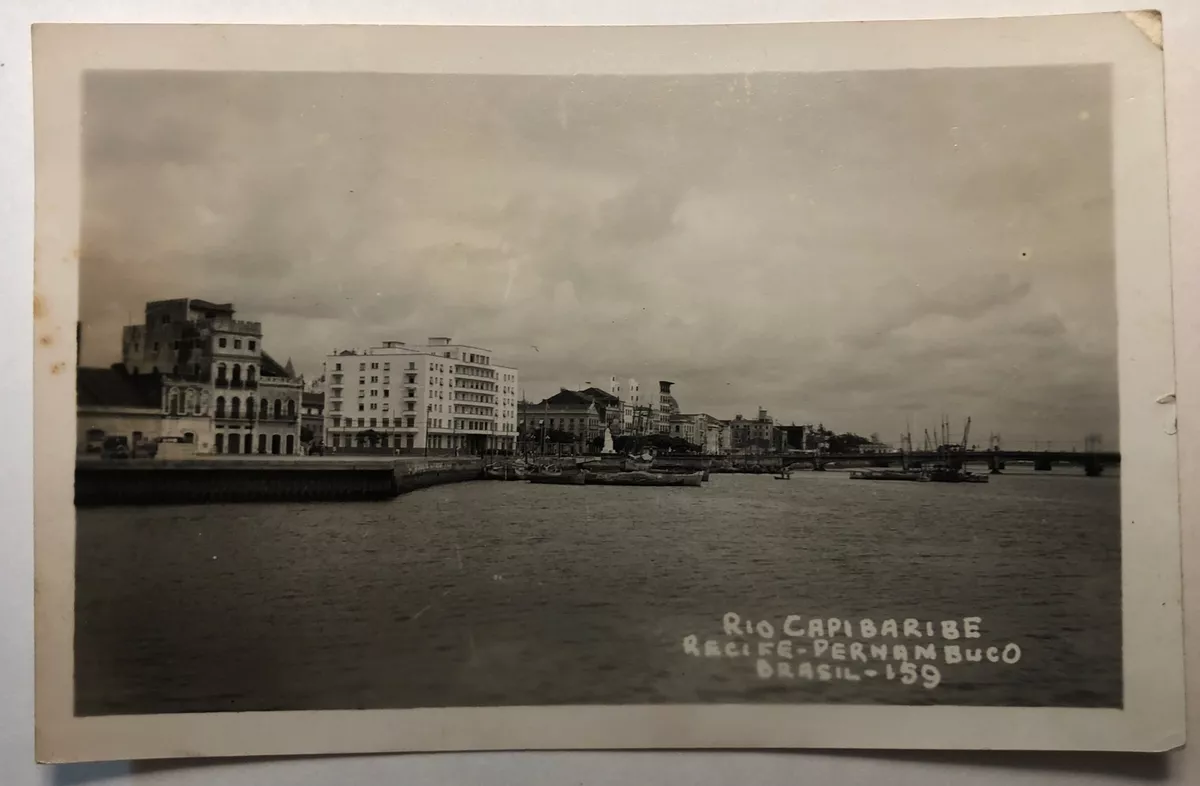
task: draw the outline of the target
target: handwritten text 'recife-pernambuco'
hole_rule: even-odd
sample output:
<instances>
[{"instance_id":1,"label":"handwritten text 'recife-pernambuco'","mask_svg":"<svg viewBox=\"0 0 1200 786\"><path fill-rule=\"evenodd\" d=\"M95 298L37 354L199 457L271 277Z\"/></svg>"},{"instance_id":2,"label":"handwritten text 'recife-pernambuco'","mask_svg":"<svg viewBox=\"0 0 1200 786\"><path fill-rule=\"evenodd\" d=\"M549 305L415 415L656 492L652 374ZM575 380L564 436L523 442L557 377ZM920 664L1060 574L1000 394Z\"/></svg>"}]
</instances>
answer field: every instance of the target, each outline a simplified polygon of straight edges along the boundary
<instances>
[{"instance_id":1,"label":"handwritten text 'recife-pernambuco'","mask_svg":"<svg viewBox=\"0 0 1200 786\"><path fill-rule=\"evenodd\" d=\"M686 655L703 658L752 660L759 679L781 679L860 682L864 679L894 680L905 685L919 684L928 689L936 688L943 680L940 666L986 662L1011 665L1020 661L1022 653L1016 642L997 644L982 641L982 617L934 620L906 619L851 619L789 615L780 620L748 619L730 611L722 619L723 636L705 638L692 634L683 638L683 649Z\"/></svg>"}]
</instances>

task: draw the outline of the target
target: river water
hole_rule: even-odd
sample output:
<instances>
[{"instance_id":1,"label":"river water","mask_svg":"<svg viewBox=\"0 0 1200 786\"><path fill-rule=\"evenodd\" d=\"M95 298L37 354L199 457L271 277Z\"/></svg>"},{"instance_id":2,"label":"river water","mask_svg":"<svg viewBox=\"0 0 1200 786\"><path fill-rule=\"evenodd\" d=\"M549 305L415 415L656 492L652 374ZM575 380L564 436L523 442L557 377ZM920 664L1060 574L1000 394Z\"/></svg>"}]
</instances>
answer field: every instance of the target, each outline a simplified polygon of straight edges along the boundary
<instances>
[{"instance_id":1,"label":"river water","mask_svg":"<svg viewBox=\"0 0 1200 786\"><path fill-rule=\"evenodd\" d=\"M80 509L77 526L76 698L78 714L99 714L598 703L829 702L1035 706L1120 706L1122 698L1119 477L1088 478L1068 468L1039 474L1018 467L984 485L857 482L841 472L797 473L787 482L764 476L716 475L702 488L627 488L475 482L424 489L386 502ZM884 664L842 663L860 679L762 678L754 658L711 658L685 653L685 636L729 645L721 624L727 612L771 621L777 638L788 615L875 620L982 618L977 646L1018 645L1019 662L938 663L937 687L886 678Z\"/></svg>"}]
</instances>

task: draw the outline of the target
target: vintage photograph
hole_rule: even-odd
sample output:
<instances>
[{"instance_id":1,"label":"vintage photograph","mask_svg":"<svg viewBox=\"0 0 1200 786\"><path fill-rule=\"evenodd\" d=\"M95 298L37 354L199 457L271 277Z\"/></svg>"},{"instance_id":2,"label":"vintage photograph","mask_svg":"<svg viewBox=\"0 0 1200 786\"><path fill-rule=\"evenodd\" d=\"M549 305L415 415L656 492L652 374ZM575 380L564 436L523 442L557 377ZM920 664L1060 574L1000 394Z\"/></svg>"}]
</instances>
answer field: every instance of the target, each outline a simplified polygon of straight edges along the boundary
<instances>
[{"instance_id":1,"label":"vintage photograph","mask_svg":"<svg viewBox=\"0 0 1200 786\"><path fill-rule=\"evenodd\" d=\"M144 67L89 68L80 77L73 455L73 516L71 712L76 719L226 713L608 706L794 706L1127 709L1127 519L1122 514L1138 459L1122 409L1119 186L1114 144L1122 132L1112 63L1089 61L910 67L556 73ZM1154 49L1125 18L1112 18L1139 45Z\"/></svg>"}]
</instances>

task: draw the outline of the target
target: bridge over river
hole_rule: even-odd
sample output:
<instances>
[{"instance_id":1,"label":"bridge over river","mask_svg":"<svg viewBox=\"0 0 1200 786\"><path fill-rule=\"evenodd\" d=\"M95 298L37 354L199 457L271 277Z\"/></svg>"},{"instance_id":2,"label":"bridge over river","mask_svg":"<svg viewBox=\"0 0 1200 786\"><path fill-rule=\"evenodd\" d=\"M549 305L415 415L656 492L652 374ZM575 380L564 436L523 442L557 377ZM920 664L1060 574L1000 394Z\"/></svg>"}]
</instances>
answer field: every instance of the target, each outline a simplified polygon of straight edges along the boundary
<instances>
[{"instance_id":1,"label":"bridge over river","mask_svg":"<svg viewBox=\"0 0 1200 786\"><path fill-rule=\"evenodd\" d=\"M844 453L739 456L717 459L709 457L661 456L655 463L664 466L687 466L698 465L711 466L718 471L724 466L733 471L754 471L757 467L764 471L775 471L787 466L823 468L834 465L884 467L904 465L915 468L925 465L942 464L958 467L968 463L986 464L992 473L1002 473L1008 463L1030 463L1039 471L1051 471L1055 465L1071 465L1083 467L1089 476L1099 476L1107 466L1120 465L1121 453L1113 451L1026 451L1001 449L972 451L915 451L903 454L898 452L878 454Z\"/></svg>"}]
</instances>

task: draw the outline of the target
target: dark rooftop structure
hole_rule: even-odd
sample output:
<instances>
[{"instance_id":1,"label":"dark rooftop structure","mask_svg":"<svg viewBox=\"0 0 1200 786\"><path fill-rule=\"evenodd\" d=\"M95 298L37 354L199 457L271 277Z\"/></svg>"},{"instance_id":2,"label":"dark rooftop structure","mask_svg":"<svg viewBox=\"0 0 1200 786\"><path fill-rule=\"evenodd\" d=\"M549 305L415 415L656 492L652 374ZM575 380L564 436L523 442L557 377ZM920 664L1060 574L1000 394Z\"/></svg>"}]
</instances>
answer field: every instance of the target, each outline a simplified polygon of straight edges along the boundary
<instances>
[{"instance_id":1,"label":"dark rooftop structure","mask_svg":"<svg viewBox=\"0 0 1200 786\"><path fill-rule=\"evenodd\" d=\"M133 375L128 373L120 363L108 368L97 368L81 367L77 369L77 406L93 406L160 409L161 405L162 379L160 375Z\"/></svg>"}]
</instances>

